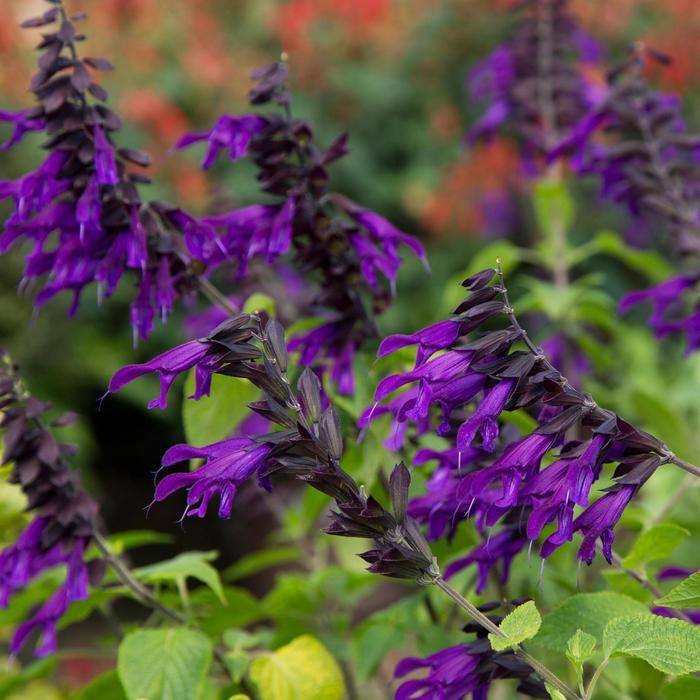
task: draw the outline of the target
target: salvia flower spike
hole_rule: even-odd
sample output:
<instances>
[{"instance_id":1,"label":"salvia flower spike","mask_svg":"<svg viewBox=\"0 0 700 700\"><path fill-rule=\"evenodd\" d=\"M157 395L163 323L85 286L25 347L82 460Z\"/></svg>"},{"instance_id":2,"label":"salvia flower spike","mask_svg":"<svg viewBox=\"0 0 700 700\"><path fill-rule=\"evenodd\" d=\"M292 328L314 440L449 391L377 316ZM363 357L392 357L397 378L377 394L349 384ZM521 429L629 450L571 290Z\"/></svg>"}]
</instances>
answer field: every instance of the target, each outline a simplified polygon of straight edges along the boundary
<instances>
[{"instance_id":1,"label":"salvia flower spike","mask_svg":"<svg viewBox=\"0 0 700 700\"><path fill-rule=\"evenodd\" d=\"M88 598L88 581L96 583L105 571L102 560L84 561L86 550L92 541L97 505L81 488L76 475L64 460L73 448L58 442L39 420L49 408L27 394L8 355L0 351L0 427L3 431L4 449L2 464L12 464L10 481L20 485L27 499L27 509L34 512L34 518L13 544L0 552L0 607L6 607L14 594L22 590L44 572L62 565L67 567L66 579L45 603L17 628L11 642L11 652L16 655L34 630L40 630L41 639L35 653L40 656L56 651L57 624L72 602ZM68 415L53 422L55 426L65 424L72 419Z\"/></svg>"},{"instance_id":2,"label":"salvia flower spike","mask_svg":"<svg viewBox=\"0 0 700 700\"><path fill-rule=\"evenodd\" d=\"M423 248L416 239L402 232L382 216L329 189L329 166L347 153L347 135L343 134L325 150L316 145L311 124L292 115L287 63L279 62L259 69L253 73L254 86L248 96L252 108L272 107L276 109L235 116L223 115L210 131L184 136L177 145L182 148L204 141L208 146L201 166L209 168L221 153L226 152L232 161L249 157L259 169L258 179L263 192L274 197L274 203L249 205L220 215L203 217L199 223L206 228L213 227L222 232L221 240L227 254L236 260L238 276L245 277L253 260L261 258L270 264L283 255L292 255L294 263L303 274L317 283L317 290L308 310L323 319L323 324L292 338L289 349L299 351L302 364L327 370L342 393L352 393L354 384L353 367L354 354L363 341L377 335L374 320L390 303L401 263L400 248L407 248L427 265ZM223 254L214 252L215 259Z\"/></svg>"},{"instance_id":3,"label":"salvia flower spike","mask_svg":"<svg viewBox=\"0 0 700 700\"><path fill-rule=\"evenodd\" d=\"M591 396L575 389L536 346L515 317L498 260L498 269L484 270L463 283L470 292L451 320L458 332L444 335L438 345L429 329L385 343L398 347L410 341L418 346L419 368L385 378L379 385L374 399L381 402L402 386L411 386L386 404L395 422L403 425L403 435L412 427L419 435L432 427L426 420L438 406L444 415L437 432L453 440L454 447L444 453L423 450L416 457L422 461L438 459L439 465L427 487L429 492L409 503L408 513L429 525L428 535L434 538L453 531L458 521L472 517L483 532L502 522L503 530L489 534L488 543L451 567L450 574L472 563L479 565L481 589L491 568L500 563L506 570L511 559L539 537L545 525L556 521L557 530L544 541L539 552L545 558L580 531L583 538L577 557L590 565L599 539L605 559L611 561L615 526L633 496L661 465L672 462L698 475L697 469L678 460L660 440L632 426L612 412L597 405ZM502 411L526 409L538 419L538 427L528 436L514 438L501 432L499 417ZM612 484L596 502L590 503L592 489L607 464L616 465ZM482 311L477 311L485 289L494 289L498 303ZM489 330L476 337L471 334L489 320ZM543 468L543 457L555 453L554 461ZM584 510L574 517L577 505Z\"/></svg>"},{"instance_id":4,"label":"salvia flower spike","mask_svg":"<svg viewBox=\"0 0 700 700\"><path fill-rule=\"evenodd\" d=\"M30 86L38 104L34 108L14 113L0 112L0 121L12 123L14 131L2 148L14 147L28 132L45 132L43 147L47 154L38 168L14 180L0 181L0 199L12 199L13 209L0 236L0 255L17 242L30 243L21 288L29 288L37 279L42 281L35 303L40 306L60 292L70 292L74 299L70 314L77 310L83 289L94 283L98 288L98 299L110 297L127 269L138 278L137 292L130 308L135 339L148 337L156 315L165 320L179 296L193 294L215 250L222 254L214 229L200 223L178 208L156 201L144 201L139 191L140 184L151 180L139 170L150 163L148 154L131 148L117 148L112 141L121 127L121 120L106 104L107 94L93 76L95 72L112 69L111 62L102 58L81 57L77 46L86 38L76 30L76 23L84 17L68 17L62 2L49 1L50 8L40 16L23 22L26 28L42 27L37 71Z\"/></svg>"},{"instance_id":5,"label":"salvia flower spike","mask_svg":"<svg viewBox=\"0 0 700 700\"><path fill-rule=\"evenodd\" d=\"M532 166L546 158L559 141L599 100L598 92L579 70L580 63L596 63L600 56L600 49L595 41L585 33L570 11L566 0L527 0L517 4L518 18L506 41L473 69L469 77L469 84L472 100L488 102L487 110L469 132L468 142L490 138L505 127L514 131L526 163Z\"/></svg>"},{"instance_id":6,"label":"salvia flower spike","mask_svg":"<svg viewBox=\"0 0 700 700\"><path fill-rule=\"evenodd\" d=\"M563 153L572 154L572 164L579 173L595 175L599 178L603 197L625 207L633 217L635 228L662 232L661 244L680 258L683 268L671 278L649 289L630 293L620 301L620 310L624 312L639 303L650 302L654 308L648 323L660 339L678 331L686 335L689 353L700 347L700 310L695 302L689 315L687 308L700 280L700 199L696 184L700 174L697 158L699 136L689 133L681 111L680 97L653 89L645 75L645 68L650 64L667 63L669 58L637 42L625 63L610 72L607 95L551 153L555 157Z\"/></svg>"}]
</instances>

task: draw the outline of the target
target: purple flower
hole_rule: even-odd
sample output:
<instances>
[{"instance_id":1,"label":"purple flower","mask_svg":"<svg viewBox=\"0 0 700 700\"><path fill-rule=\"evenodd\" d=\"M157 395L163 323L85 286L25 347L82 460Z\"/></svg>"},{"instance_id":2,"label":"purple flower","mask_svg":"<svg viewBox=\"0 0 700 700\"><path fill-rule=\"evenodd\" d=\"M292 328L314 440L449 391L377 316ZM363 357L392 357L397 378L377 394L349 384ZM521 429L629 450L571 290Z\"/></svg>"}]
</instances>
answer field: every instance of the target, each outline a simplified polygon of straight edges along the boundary
<instances>
[{"instance_id":1,"label":"purple flower","mask_svg":"<svg viewBox=\"0 0 700 700\"><path fill-rule=\"evenodd\" d=\"M179 445L169 449L162 460L164 467L186 459L205 458L204 465L193 471L169 474L160 480L156 487L154 498L155 503L161 501L180 489L186 489L187 495L186 499L187 505L182 517L193 516L203 518L206 514L211 498L218 494L219 498L218 517L229 518L234 497L241 484L264 467L266 460L272 449L271 446L258 444L249 438L239 437L215 443L203 448L194 448L187 445Z\"/></svg>"},{"instance_id":2,"label":"purple flower","mask_svg":"<svg viewBox=\"0 0 700 700\"><path fill-rule=\"evenodd\" d=\"M32 111L26 110L16 112L0 111L0 122L8 122L13 124L13 132L10 138L0 146L0 150L8 150L22 140L27 133L41 131L46 127L43 119L34 115Z\"/></svg>"},{"instance_id":3,"label":"purple flower","mask_svg":"<svg viewBox=\"0 0 700 700\"><path fill-rule=\"evenodd\" d=\"M604 435L596 435L586 444L573 449L577 456L561 458L541 471L528 482L521 492L522 502L532 506L532 511L527 522L527 535L530 540L537 540L546 524L558 517L557 539L571 540L573 536L573 513L575 505L588 506L588 498L591 487L600 474L604 455L602 451L608 440Z\"/></svg>"},{"instance_id":4,"label":"purple flower","mask_svg":"<svg viewBox=\"0 0 700 700\"><path fill-rule=\"evenodd\" d=\"M228 150L231 160L237 160L248 155L248 149L251 139L263 131L268 124L267 120L259 115L251 114L237 116L223 115L217 120L213 128L207 131L185 135L176 143L176 148L182 149L202 141L207 142L207 149L201 164L203 169L208 169L213 165L222 150Z\"/></svg>"},{"instance_id":5,"label":"purple flower","mask_svg":"<svg viewBox=\"0 0 700 700\"><path fill-rule=\"evenodd\" d=\"M470 693L474 693L474 698L486 698L488 685L482 687L474 673L480 661L479 656L469 654L467 645L460 644L440 651L423 659L414 657L404 659L397 666L394 673L395 677L399 678L419 669L429 669L429 674L425 678L405 681L398 687L394 700L460 700Z\"/></svg>"},{"instance_id":6,"label":"purple flower","mask_svg":"<svg viewBox=\"0 0 700 700\"><path fill-rule=\"evenodd\" d=\"M528 540L518 527L509 527L489 537L466 556L453 561L445 570L445 577L450 578L472 564L476 564L478 571L478 581L475 593L480 594L485 588L492 570L500 568L499 581L504 584L508 581L511 562L528 544Z\"/></svg>"},{"instance_id":7,"label":"purple flower","mask_svg":"<svg viewBox=\"0 0 700 700\"><path fill-rule=\"evenodd\" d=\"M401 677L419 670L428 669L428 675L423 678L416 678L402 682L395 694L395 700L463 700L469 695L475 700L486 700L493 680L511 678L518 681L517 692L524 696L543 698L549 697L543 683L533 677L531 667L516 657L512 651L496 653L492 650L485 631L475 624L468 624L463 630L468 633L476 633L476 639L466 644L461 644L446 648L425 658L409 657L399 662L394 673L395 677ZM498 604L487 604L480 609L491 612ZM488 615L495 624L502 622L502 616Z\"/></svg>"},{"instance_id":8,"label":"purple flower","mask_svg":"<svg viewBox=\"0 0 700 700\"><path fill-rule=\"evenodd\" d=\"M622 485L618 490L607 493L575 519L573 523L573 532L582 531L583 541L578 552L578 558L590 565L595 557L597 540L601 541L603 554L608 562L612 564L612 546L614 539L614 528L636 490L635 486ZM544 542L541 552L542 556L546 557L566 540L566 533L558 531Z\"/></svg>"},{"instance_id":9,"label":"purple flower","mask_svg":"<svg viewBox=\"0 0 700 700\"><path fill-rule=\"evenodd\" d=\"M459 336L460 324L452 319L448 319L429 326L411 335L393 335L386 338L381 342L377 355L378 359L396 351L401 348L413 345L418 345L416 367L420 366L436 352L446 348L453 344Z\"/></svg>"},{"instance_id":10,"label":"purple flower","mask_svg":"<svg viewBox=\"0 0 700 700\"><path fill-rule=\"evenodd\" d=\"M494 448L494 443L499 433L497 420L507 401L516 383L515 380L504 380L488 390L474 413L460 426L457 437L457 445L460 450L465 449L471 445L479 431L482 437L482 446L485 451L492 452Z\"/></svg>"},{"instance_id":11,"label":"purple flower","mask_svg":"<svg viewBox=\"0 0 700 700\"><path fill-rule=\"evenodd\" d=\"M95 126L93 131L95 155L95 169L98 182L102 185L118 185L119 179L113 145L108 140L101 127Z\"/></svg>"},{"instance_id":12,"label":"purple flower","mask_svg":"<svg viewBox=\"0 0 700 700\"><path fill-rule=\"evenodd\" d=\"M197 399L209 395L212 375L217 369L222 358L222 350L203 340L193 340L160 354L148 362L126 366L115 373L109 384L108 393L115 393L135 379L150 373L157 373L160 378L161 391L159 397L148 403L148 408L158 407L163 409L167 407L167 394L170 387L179 374L195 368L195 392L190 398Z\"/></svg>"},{"instance_id":13,"label":"purple flower","mask_svg":"<svg viewBox=\"0 0 700 700\"><path fill-rule=\"evenodd\" d=\"M633 306L650 300L653 305L653 312L649 319L649 325L660 339L688 323L689 336L693 336L689 322L692 317L684 320L667 319L667 313L677 307L682 306L682 296L696 285L698 281L698 274L693 275L680 275L669 279L649 289L632 292L623 297L619 303L619 312L624 313ZM695 344L691 342L689 350L695 349Z\"/></svg>"},{"instance_id":14,"label":"purple flower","mask_svg":"<svg viewBox=\"0 0 700 700\"><path fill-rule=\"evenodd\" d=\"M54 594L26 621L19 625L13 636L11 644L11 651L13 655L18 654L28 637L34 629L39 628L41 632L41 642L34 652L38 656L43 656L55 652L57 645L56 641L57 625L61 618L67 611L71 603L88 598L88 571L83 559L85 542L78 542L70 554L62 558L61 563L67 563L66 582L60 586Z\"/></svg>"}]
</instances>

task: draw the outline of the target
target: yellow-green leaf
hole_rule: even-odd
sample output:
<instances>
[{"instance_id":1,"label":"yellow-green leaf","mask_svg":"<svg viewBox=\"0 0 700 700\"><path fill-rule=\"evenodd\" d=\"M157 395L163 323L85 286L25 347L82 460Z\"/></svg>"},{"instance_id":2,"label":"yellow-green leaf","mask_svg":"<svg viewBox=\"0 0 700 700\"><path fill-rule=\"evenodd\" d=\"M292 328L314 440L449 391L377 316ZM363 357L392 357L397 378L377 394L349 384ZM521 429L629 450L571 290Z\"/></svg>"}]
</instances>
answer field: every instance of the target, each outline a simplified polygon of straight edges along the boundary
<instances>
[{"instance_id":1,"label":"yellow-green leaf","mask_svg":"<svg viewBox=\"0 0 700 700\"><path fill-rule=\"evenodd\" d=\"M275 652L255 659L251 665L249 675L252 683L260 700L343 700L345 689L342 673L334 658L322 644L314 636L304 635L295 639Z\"/></svg>"}]
</instances>

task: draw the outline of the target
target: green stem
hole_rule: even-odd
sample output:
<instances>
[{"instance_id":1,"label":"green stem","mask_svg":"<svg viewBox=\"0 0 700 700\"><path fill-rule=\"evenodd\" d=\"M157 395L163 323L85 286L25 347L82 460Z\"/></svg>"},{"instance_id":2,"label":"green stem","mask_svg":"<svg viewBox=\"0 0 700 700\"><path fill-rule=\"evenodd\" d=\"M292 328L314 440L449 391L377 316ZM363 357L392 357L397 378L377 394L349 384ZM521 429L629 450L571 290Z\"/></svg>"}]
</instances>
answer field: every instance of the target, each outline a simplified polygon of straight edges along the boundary
<instances>
[{"instance_id":1,"label":"green stem","mask_svg":"<svg viewBox=\"0 0 700 700\"><path fill-rule=\"evenodd\" d=\"M591 679L587 690L584 696L583 700L589 700L592 698L595 687L601 675L609 663L609 659L605 659L598 667L595 672Z\"/></svg>"},{"instance_id":2,"label":"green stem","mask_svg":"<svg viewBox=\"0 0 700 700\"><path fill-rule=\"evenodd\" d=\"M503 638L508 638L507 634L502 631L492 620L448 584L441 576L433 577L433 583L445 593L463 610L483 628L493 634ZM528 664L539 676L567 697L573 700L584 700L553 672L519 646L513 648L515 654Z\"/></svg>"}]
</instances>

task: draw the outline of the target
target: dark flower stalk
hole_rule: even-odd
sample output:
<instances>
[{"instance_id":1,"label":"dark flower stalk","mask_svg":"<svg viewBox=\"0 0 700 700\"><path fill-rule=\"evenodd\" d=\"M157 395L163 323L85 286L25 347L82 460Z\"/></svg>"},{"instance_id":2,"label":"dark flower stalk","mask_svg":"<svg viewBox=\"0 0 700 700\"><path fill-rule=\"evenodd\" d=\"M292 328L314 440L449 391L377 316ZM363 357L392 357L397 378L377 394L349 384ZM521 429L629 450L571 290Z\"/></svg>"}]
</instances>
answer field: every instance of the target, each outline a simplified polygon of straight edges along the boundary
<instances>
[{"instance_id":1,"label":"dark flower stalk","mask_svg":"<svg viewBox=\"0 0 700 700\"><path fill-rule=\"evenodd\" d=\"M661 243L681 258L683 269L678 275L652 288L627 295L620 303L621 312L645 300L653 303L653 312L648 323L660 339L676 331L686 334L689 353L700 347L700 311L693 299L700 276L698 257L700 253L700 170L697 160L698 135L689 134L682 114L680 98L653 89L645 76L645 69L651 64L668 64L669 58L638 43L626 62L610 72L608 94L551 153L554 158L564 153L573 154L572 164L582 174L592 174L600 178L602 196L627 208L633 217L636 226L665 232ZM689 303L692 307L691 315L686 315Z\"/></svg>"},{"instance_id":2,"label":"dark flower stalk","mask_svg":"<svg viewBox=\"0 0 700 700\"><path fill-rule=\"evenodd\" d=\"M83 289L94 282L98 288L98 299L112 295L126 270L132 271L138 278L138 291L130 309L135 338L147 338L157 314L165 320L178 297L192 294L200 284L208 286L204 275L215 248L222 255L214 229L193 220L186 212L158 201L144 201L138 187L151 179L132 169L148 166L150 156L139 150L114 147L112 139L121 127L121 119L106 105L107 93L93 78L93 72L113 69L109 60L80 56L77 45L86 39L75 26L85 15L68 16L61 0L47 0L51 7L40 16L23 22L24 28L47 27L39 44L38 70L30 85L38 106L15 113L0 112L0 120L14 124L14 132L4 148L18 144L26 133L42 131L47 137L42 147L48 152L41 166L13 181L0 181L0 199L13 199L13 210L0 237L0 254L19 241L31 243L21 287L30 288L38 280L43 281L35 303L41 305L61 291L70 291L75 299L69 313L76 312Z\"/></svg>"},{"instance_id":3,"label":"dark flower stalk","mask_svg":"<svg viewBox=\"0 0 700 700\"><path fill-rule=\"evenodd\" d=\"M101 560L85 561L84 557L93 537L97 504L81 488L76 475L65 461L65 456L71 454L73 447L58 442L39 420L50 407L29 396L23 388L7 355L0 352L0 427L3 431L4 451L1 464L12 464L10 481L19 484L27 498L27 509L34 512L35 517L13 545L0 552L0 607L6 607L11 597L46 571L59 566L66 566L66 579L45 603L26 621L17 628L11 643L11 653L17 654L35 628L41 631L41 643L36 650L37 656L53 652L56 647L56 625L72 602L88 598L88 581L97 582L105 569ZM53 421L52 426L66 425L71 419L70 414Z\"/></svg>"},{"instance_id":4,"label":"dark flower stalk","mask_svg":"<svg viewBox=\"0 0 700 700\"><path fill-rule=\"evenodd\" d=\"M430 536L441 534L446 523L473 517L482 530L502 521L512 523L465 560L483 567L482 586L487 572L499 560L506 563L528 542L535 542L547 524L557 521L557 530L544 540L539 553L544 559L579 531L584 535L577 558L591 564L600 538L604 557L611 562L615 526L629 501L660 466L671 462L700 477L700 469L677 458L660 440L635 428L607 409L600 408L590 396L574 388L532 341L516 319L500 271L485 270L464 281L470 293L454 313L452 337L433 326L401 341L420 345L416 369L387 378L379 384L375 397L379 402L402 386L419 384L417 394L411 389L394 399L390 409L397 423L416 423L419 433L426 428L420 419L430 416L434 403L441 407L444 419L437 433L454 438L456 448L448 461L444 454L439 481L448 488L429 483L430 510L425 497L410 504L408 512L433 525L436 516L440 525ZM538 428L521 439L507 443L490 462L484 459L484 453L493 453L499 434L499 413L524 408L538 416ZM589 504L590 492L606 464L616 464L613 483L595 503ZM491 327L499 318L506 323L472 340L467 336L488 321ZM550 466L541 467L544 456L559 451ZM479 396L476 409L469 413L466 408ZM397 342L391 338L384 342L393 350ZM575 506L584 509L574 518ZM523 522L522 530L511 522ZM371 419L371 408L364 420Z\"/></svg>"},{"instance_id":5,"label":"dark flower stalk","mask_svg":"<svg viewBox=\"0 0 700 700\"><path fill-rule=\"evenodd\" d=\"M344 448L338 417L324 395L317 375L306 367L293 387L288 375L289 357L282 326L274 320L264 325L258 315L240 314L224 322L205 337L175 348L147 363L123 368L112 379L109 391L117 391L126 384L147 373L157 373L166 392L175 375L193 368L197 377L197 393L205 392L212 373L245 378L261 390L263 399L249 404L252 411L277 427L267 434L235 437L204 447L176 445L163 455L163 469L194 457L205 459L203 465L193 471L174 472L161 478L156 485L154 501L160 501L183 489L186 494L186 506L182 516L204 517L213 499L218 497L218 516L230 518L234 496L243 482L254 477L264 489L271 490L273 477L293 477L330 496L335 503L326 532L331 535L372 539L373 548L358 555L369 564L368 571L390 577L415 580L422 585L435 584L448 595L482 627L502 637L506 636L492 620L452 589L442 577L435 558L417 523L408 512L409 471L402 462L394 467L389 480L391 513L361 487L340 466ZM578 698L576 693L521 648L514 651L538 674L570 698Z\"/></svg>"},{"instance_id":6,"label":"dark flower stalk","mask_svg":"<svg viewBox=\"0 0 700 700\"><path fill-rule=\"evenodd\" d=\"M211 131L184 136L177 145L180 149L204 140L208 145L201 167L210 168L222 151L227 151L232 161L247 157L256 164L262 192L273 197L271 204L252 204L223 214L201 218L201 225L224 231L221 240L228 255L236 260L239 279L247 276L249 263L260 257L270 263L281 256L291 255L295 266L305 275L317 280L318 290L307 313L323 319L322 325L292 339L290 349L300 351L302 364L330 370L331 377L343 394L353 392L352 358L362 342L377 335L374 318L390 304L401 262L398 249L404 245L427 265L423 248L416 239L400 231L383 217L330 190L328 166L347 153L347 135L343 134L325 150L316 145L310 123L292 116L287 64L283 62L263 67L253 74L255 85L248 95L252 107L277 106L279 110L220 117Z\"/></svg>"}]
</instances>

